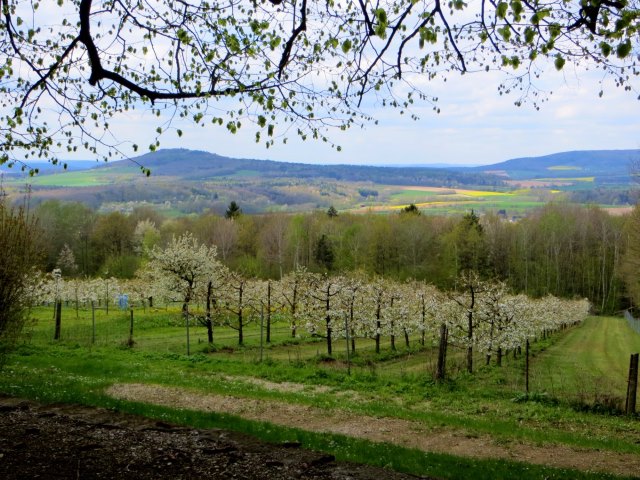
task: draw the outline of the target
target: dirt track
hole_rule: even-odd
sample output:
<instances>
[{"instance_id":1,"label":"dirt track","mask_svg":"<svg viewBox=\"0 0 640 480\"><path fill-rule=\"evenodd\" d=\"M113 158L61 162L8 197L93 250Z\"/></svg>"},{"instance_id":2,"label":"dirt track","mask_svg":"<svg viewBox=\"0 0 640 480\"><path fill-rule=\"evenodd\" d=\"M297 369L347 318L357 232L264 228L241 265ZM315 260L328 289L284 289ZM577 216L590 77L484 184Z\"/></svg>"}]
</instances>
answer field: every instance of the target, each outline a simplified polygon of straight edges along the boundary
<instances>
[{"instance_id":1,"label":"dirt track","mask_svg":"<svg viewBox=\"0 0 640 480\"><path fill-rule=\"evenodd\" d=\"M177 408L233 414L244 418L312 431L337 433L379 442L387 442L431 452L438 452L477 458L499 458L549 466L610 473L635 477L640 470L640 456L595 450L576 449L560 445L535 445L516 442L498 443L488 436L468 436L464 433L448 430L430 431L420 423L400 419L363 416L341 411L327 411L322 409L279 402L197 393L173 387L136 384L118 384L112 386L106 393L116 398Z\"/></svg>"}]
</instances>

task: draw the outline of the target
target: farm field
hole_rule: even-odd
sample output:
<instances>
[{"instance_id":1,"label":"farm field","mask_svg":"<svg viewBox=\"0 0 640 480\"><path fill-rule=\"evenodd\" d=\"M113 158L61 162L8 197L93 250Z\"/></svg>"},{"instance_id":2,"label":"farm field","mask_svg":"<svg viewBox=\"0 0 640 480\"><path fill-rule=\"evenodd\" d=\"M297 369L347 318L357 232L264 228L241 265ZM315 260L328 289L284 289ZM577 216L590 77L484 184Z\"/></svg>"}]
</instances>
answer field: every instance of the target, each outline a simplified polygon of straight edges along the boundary
<instances>
[{"instance_id":1,"label":"farm field","mask_svg":"<svg viewBox=\"0 0 640 480\"><path fill-rule=\"evenodd\" d=\"M165 151L141 160L141 165L151 165L153 174L148 178L142 174L138 166L129 162L115 162L96 168L85 170L47 172L31 177L10 176L3 180L3 185L13 198L19 198L26 183L33 187L32 196L36 202L51 199L86 202L98 211L131 211L136 207L151 207L163 212L177 212L179 216L208 211L223 212L230 201L240 201L245 213L326 211L332 205L340 212L396 212L413 203L427 215L455 215L473 210L479 213L500 212L507 218L517 219L551 201L595 204L619 214L636 201L629 196L630 186L628 176L602 177L600 170L560 163L521 171L490 170L475 169L471 172L425 169L379 168L344 165L336 171L309 165L229 159L196 152L180 151ZM485 176L487 172L500 173L492 182ZM121 185L135 184L140 188L124 189ZM526 162L530 168L536 162Z\"/></svg>"},{"instance_id":2,"label":"farm field","mask_svg":"<svg viewBox=\"0 0 640 480\"><path fill-rule=\"evenodd\" d=\"M110 407L204 428L214 426L244 431L272 441L301 440L305 446L330 452L340 459L372 462L416 474L450 478L610 478L609 473L632 477L640 466L640 427L637 420L614 413L625 393L629 353L640 351L640 336L633 332L622 318L590 317L582 324L533 344L531 367L531 396L524 395L523 357L506 356L501 367L485 366L480 355L476 358L477 371L472 375L463 372L463 352L453 351L448 360L451 379L440 385L432 381L436 349L419 347L411 338L411 347L375 354L371 343L358 339L357 353L348 364L345 349L337 339L333 360L323 355L322 339L307 337L292 339L285 325L274 323L271 344L261 343L259 326L253 324L245 334L246 345L238 348L236 332L226 327L216 327L214 348L209 348L203 327L190 327L190 355L186 354L186 328L175 308L134 312L133 348L126 345L130 332L130 313L123 310L96 310L94 338L91 311L64 309L61 341L53 342L52 308L35 310L38 321L29 327L25 340L0 375L0 392L50 402L77 402Z\"/></svg>"},{"instance_id":3,"label":"farm field","mask_svg":"<svg viewBox=\"0 0 640 480\"><path fill-rule=\"evenodd\" d=\"M74 171L62 172L50 175L36 176L30 179L29 183L34 186L51 187L67 187L72 188L98 186L113 184L117 179L102 172L97 170L89 171Z\"/></svg>"},{"instance_id":4,"label":"farm field","mask_svg":"<svg viewBox=\"0 0 640 480\"><path fill-rule=\"evenodd\" d=\"M351 209L347 206L344 210L359 213L374 212L387 213L398 212L413 203L425 214L444 215L457 215L466 213L472 210L483 213L495 212L502 212L508 218L525 216L529 212L550 202L556 201L561 202L567 200L567 191L559 189L549 182L542 187L538 185L524 186L516 185L520 188L492 190L433 187L399 186L379 186L379 198L374 201L370 201ZM618 210L628 208L628 206L602 205L602 207L615 214Z\"/></svg>"}]
</instances>

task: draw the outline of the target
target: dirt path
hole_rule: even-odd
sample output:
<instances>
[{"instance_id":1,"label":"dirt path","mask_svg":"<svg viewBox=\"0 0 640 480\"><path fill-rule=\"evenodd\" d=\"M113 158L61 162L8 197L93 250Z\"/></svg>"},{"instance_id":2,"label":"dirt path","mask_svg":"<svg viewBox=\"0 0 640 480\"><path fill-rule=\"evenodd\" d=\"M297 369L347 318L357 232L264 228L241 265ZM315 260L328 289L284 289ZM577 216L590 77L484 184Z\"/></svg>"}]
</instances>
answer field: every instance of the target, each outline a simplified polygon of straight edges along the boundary
<instances>
[{"instance_id":1,"label":"dirt path","mask_svg":"<svg viewBox=\"0 0 640 480\"><path fill-rule=\"evenodd\" d=\"M248 419L269 422L274 424L316 432L329 432L379 442L386 442L430 452L446 453L460 456L480 458L497 458L550 466L611 473L620 475L635 476L640 470L640 456L620 453L572 448L561 445L540 446L515 442L499 444L487 435L467 436L464 432L450 430L434 431L419 422L392 418L380 418L281 402L199 393L173 387L137 384L115 384L105 392L115 398L176 408L232 414Z\"/></svg>"}]
</instances>

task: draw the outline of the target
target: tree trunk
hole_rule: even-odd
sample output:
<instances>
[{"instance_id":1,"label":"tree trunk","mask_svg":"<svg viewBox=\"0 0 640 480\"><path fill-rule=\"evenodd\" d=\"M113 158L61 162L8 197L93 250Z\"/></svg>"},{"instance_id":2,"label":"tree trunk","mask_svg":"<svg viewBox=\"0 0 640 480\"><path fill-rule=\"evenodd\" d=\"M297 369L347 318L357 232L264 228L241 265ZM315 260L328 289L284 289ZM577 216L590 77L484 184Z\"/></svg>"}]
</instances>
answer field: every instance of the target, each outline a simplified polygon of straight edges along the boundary
<instances>
[{"instance_id":1,"label":"tree trunk","mask_svg":"<svg viewBox=\"0 0 640 480\"><path fill-rule=\"evenodd\" d=\"M446 358L448 338L448 330L446 324L443 323L440 328L440 339L439 346L438 359L436 371L436 380L441 381L445 379L446 371Z\"/></svg>"},{"instance_id":2,"label":"tree trunk","mask_svg":"<svg viewBox=\"0 0 640 480\"><path fill-rule=\"evenodd\" d=\"M380 335L381 327L381 322L380 318L381 314L381 306L379 301L377 306L376 313L376 327L375 346L375 350L378 355L380 353L380 349L381 333Z\"/></svg>"},{"instance_id":3,"label":"tree trunk","mask_svg":"<svg viewBox=\"0 0 640 480\"><path fill-rule=\"evenodd\" d=\"M242 305L243 299L243 284L241 284L239 290L239 298L238 321L238 344L243 346L243 309Z\"/></svg>"},{"instance_id":4,"label":"tree trunk","mask_svg":"<svg viewBox=\"0 0 640 480\"><path fill-rule=\"evenodd\" d=\"M212 287L212 283L213 282L209 281L207 286L206 309L206 325L209 345L213 344L213 325L211 315L211 307Z\"/></svg>"},{"instance_id":5,"label":"tree trunk","mask_svg":"<svg viewBox=\"0 0 640 480\"><path fill-rule=\"evenodd\" d=\"M526 392L528 395L529 391L529 341L527 338L525 348L525 386Z\"/></svg>"},{"instance_id":6,"label":"tree trunk","mask_svg":"<svg viewBox=\"0 0 640 480\"><path fill-rule=\"evenodd\" d=\"M473 330L474 329L473 322L473 309L475 305L475 292L473 286L470 286L471 302L468 314L468 337L467 356L466 360L468 373L473 373Z\"/></svg>"},{"instance_id":7,"label":"tree trunk","mask_svg":"<svg viewBox=\"0 0 640 480\"><path fill-rule=\"evenodd\" d=\"M396 351L395 338L395 334L393 333L395 330L395 322L391 322L391 328L390 343L391 349L392 351Z\"/></svg>"},{"instance_id":8,"label":"tree trunk","mask_svg":"<svg viewBox=\"0 0 640 480\"><path fill-rule=\"evenodd\" d=\"M326 325L327 352L330 357L332 354L332 337L331 318L329 313L330 309L330 297L329 295L330 291L328 286L326 294L326 315L325 319Z\"/></svg>"},{"instance_id":9,"label":"tree trunk","mask_svg":"<svg viewBox=\"0 0 640 480\"><path fill-rule=\"evenodd\" d=\"M271 284L270 280L267 285L267 299L266 332L266 343L270 343L271 341Z\"/></svg>"},{"instance_id":10,"label":"tree trunk","mask_svg":"<svg viewBox=\"0 0 640 480\"><path fill-rule=\"evenodd\" d=\"M296 338L296 333L297 327L295 321L296 310L297 304L297 291L298 287L297 284L294 284L293 296L291 304L292 326L292 338Z\"/></svg>"},{"instance_id":11,"label":"tree trunk","mask_svg":"<svg viewBox=\"0 0 640 480\"><path fill-rule=\"evenodd\" d=\"M60 339L61 331L61 313L62 303L60 300L56 300L55 307L55 325L54 340L58 340Z\"/></svg>"},{"instance_id":12,"label":"tree trunk","mask_svg":"<svg viewBox=\"0 0 640 480\"><path fill-rule=\"evenodd\" d=\"M327 349L327 353L330 357L332 354L332 331L330 323L330 316L327 315L326 319L326 331Z\"/></svg>"}]
</instances>

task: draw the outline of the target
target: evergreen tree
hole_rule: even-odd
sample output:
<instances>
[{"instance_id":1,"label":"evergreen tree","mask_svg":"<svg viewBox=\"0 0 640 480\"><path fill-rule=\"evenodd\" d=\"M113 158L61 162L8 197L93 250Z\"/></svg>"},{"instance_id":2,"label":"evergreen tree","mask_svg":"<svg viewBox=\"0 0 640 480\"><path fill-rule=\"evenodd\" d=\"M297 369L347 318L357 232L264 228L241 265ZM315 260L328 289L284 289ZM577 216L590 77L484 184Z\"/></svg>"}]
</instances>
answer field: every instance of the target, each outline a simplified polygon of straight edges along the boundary
<instances>
[{"instance_id":1,"label":"evergreen tree","mask_svg":"<svg viewBox=\"0 0 640 480\"><path fill-rule=\"evenodd\" d=\"M335 260L333 249L329 239L323 234L316 244L315 253L315 258L318 264L325 267L329 272L332 268Z\"/></svg>"},{"instance_id":2,"label":"evergreen tree","mask_svg":"<svg viewBox=\"0 0 640 480\"><path fill-rule=\"evenodd\" d=\"M405 213L409 214L420 215L421 213L417 206L413 203L411 203L411 204L403 208L400 213Z\"/></svg>"},{"instance_id":3,"label":"evergreen tree","mask_svg":"<svg viewBox=\"0 0 640 480\"><path fill-rule=\"evenodd\" d=\"M225 218L229 219L233 219L237 218L242 214L242 210L238 204L234 201L231 201L225 213Z\"/></svg>"}]
</instances>

